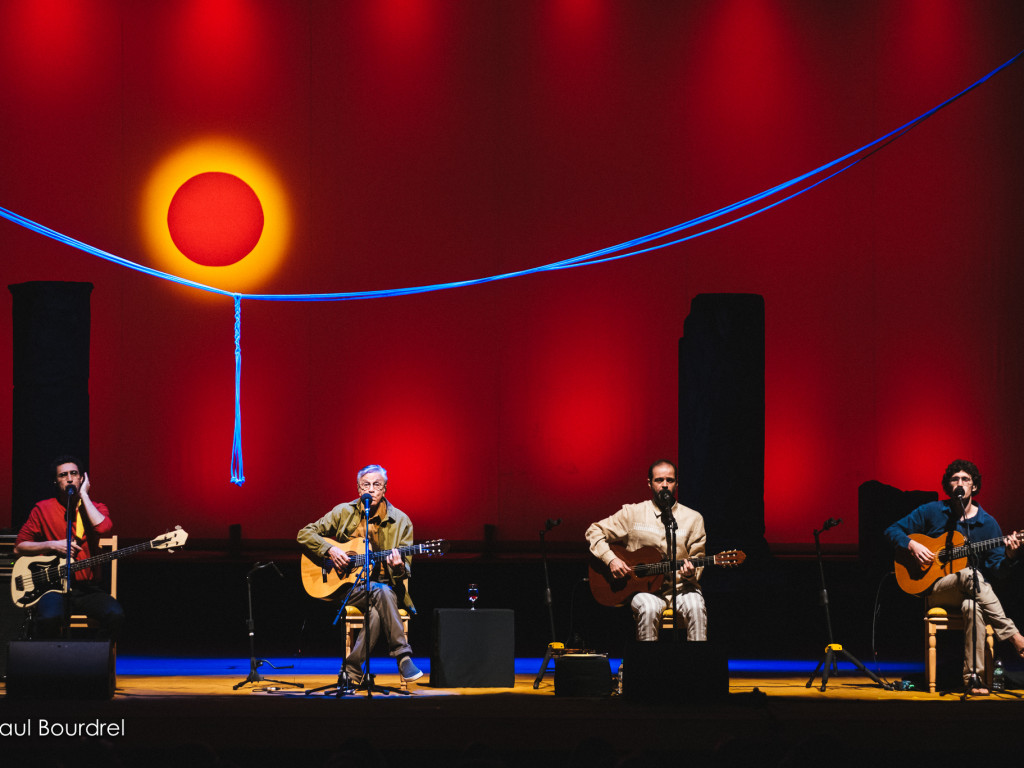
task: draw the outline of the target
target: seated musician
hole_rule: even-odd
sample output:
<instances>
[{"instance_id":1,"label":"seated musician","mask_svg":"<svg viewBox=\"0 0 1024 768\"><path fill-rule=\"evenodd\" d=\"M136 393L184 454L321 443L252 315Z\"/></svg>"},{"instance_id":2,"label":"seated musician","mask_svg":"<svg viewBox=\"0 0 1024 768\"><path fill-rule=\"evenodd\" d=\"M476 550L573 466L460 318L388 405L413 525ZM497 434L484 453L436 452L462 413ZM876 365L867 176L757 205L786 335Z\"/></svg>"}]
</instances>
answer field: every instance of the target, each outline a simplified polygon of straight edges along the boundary
<instances>
[{"instance_id":1,"label":"seated musician","mask_svg":"<svg viewBox=\"0 0 1024 768\"><path fill-rule=\"evenodd\" d=\"M51 467L56 496L40 501L34 506L16 538L15 553L24 556L57 555L63 563L68 547L66 514L70 496L75 517L71 541L72 559L77 561L90 559L100 536L110 533L112 525L106 505L91 500L90 493L91 486L88 474L80 470L81 464L75 457L66 455L56 458ZM124 611L107 589L94 581L95 575L91 567L75 570L68 594L70 613L85 615L98 623L98 638L117 641L124 622ZM65 621L64 596L59 590L47 592L32 607L36 640L58 638Z\"/></svg>"},{"instance_id":2,"label":"seated musician","mask_svg":"<svg viewBox=\"0 0 1024 768\"><path fill-rule=\"evenodd\" d=\"M641 503L627 504L614 514L591 525L586 532L590 552L604 563L613 577L622 578L630 576L632 569L609 545L622 545L628 553L644 547L655 547L666 560L669 554L666 522L671 520L661 509L667 509L676 523L676 549L679 566L676 576L677 591L675 617L675 626L685 628L688 640L707 640L706 606L699 584L702 568L695 567L688 558L703 556L705 548L706 535L702 516L696 511L676 502L677 474L676 466L668 460L659 460L649 467L648 482L652 498ZM641 641L658 640L663 611L671 605L672 581L665 578L659 594L636 592L630 603L637 628L637 639Z\"/></svg>"},{"instance_id":3,"label":"seated musician","mask_svg":"<svg viewBox=\"0 0 1024 768\"><path fill-rule=\"evenodd\" d=\"M406 682L418 679L424 674L415 665L399 612L400 603L411 613L415 611L407 590L410 567L409 556L402 557L397 548L413 545L413 528L410 518L384 498L388 480L386 470L380 465L369 465L357 472L357 490L370 504L369 539L373 552L391 550L380 566L371 573L369 583L360 581L348 602L365 613L364 627L344 664L344 671L355 686L361 682L367 657L382 633L392 657L396 658L401 676ZM360 496L352 501L338 505L320 519L304 527L298 532L297 541L319 560L329 559L341 574L346 572L350 559L345 550L331 543L325 536L339 543L368 538ZM362 552L364 544L361 540L353 549L358 554ZM339 600L346 595L343 589L338 596Z\"/></svg>"},{"instance_id":4,"label":"seated musician","mask_svg":"<svg viewBox=\"0 0 1024 768\"><path fill-rule=\"evenodd\" d=\"M989 695L975 672L984 668L986 624L992 625L996 638L1010 641L1018 655L1024 658L1024 637L1006 615L988 579L1003 577L1009 567L1017 562L1021 541L1017 534L1004 538L996 520L977 504L975 497L981 487L981 474L971 461L955 460L947 467L942 479L942 486L950 500L926 503L891 525L884 534L895 547L907 550L911 559L925 571L935 563L936 554L925 543L910 538L915 534L940 539L944 547L948 532L959 531L970 542L1003 541L979 554L977 607L974 611L973 569L969 567L939 577L924 593L930 607L956 607L961 609L965 618L965 628L973 626L973 634L965 629L963 676L966 690L972 695Z\"/></svg>"}]
</instances>

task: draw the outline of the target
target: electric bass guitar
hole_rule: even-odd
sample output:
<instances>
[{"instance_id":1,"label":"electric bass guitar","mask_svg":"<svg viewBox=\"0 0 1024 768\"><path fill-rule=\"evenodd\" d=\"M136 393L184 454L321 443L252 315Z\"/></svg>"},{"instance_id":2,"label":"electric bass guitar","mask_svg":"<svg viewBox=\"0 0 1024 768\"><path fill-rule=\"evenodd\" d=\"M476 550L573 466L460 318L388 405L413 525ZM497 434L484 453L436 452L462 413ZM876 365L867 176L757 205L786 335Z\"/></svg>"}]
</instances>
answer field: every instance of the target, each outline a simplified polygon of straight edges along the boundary
<instances>
[{"instance_id":1,"label":"electric bass guitar","mask_svg":"<svg viewBox=\"0 0 1024 768\"><path fill-rule=\"evenodd\" d=\"M671 571L671 561L663 559L661 552L655 547L643 547L634 551L627 551L622 545L610 544L612 551L632 569L632 573L622 579L613 577L608 568L601 560L592 556L589 566L589 582L593 596L599 604L611 607L619 607L629 602L633 595L640 592L659 593L666 575ZM741 550L729 550L713 555L688 558L695 567L713 565L733 568L743 563L747 555ZM677 567L681 566L682 560L677 560Z\"/></svg>"},{"instance_id":2,"label":"electric bass guitar","mask_svg":"<svg viewBox=\"0 0 1024 768\"><path fill-rule=\"evenodd\" d=\"M349 565L342 571L336 569L329 557L315 558L303 553L300 562L300 571L303 587L310 596L327 601L332 600L339 591L351 584L361 575L366 566L365 540L359 537L355 537L343 543L328 538L324 540L331 546L337 546L349 556ZM409 545L397 548L401 557L407 554L442 555L448 551L449 545L445 540L434 540L419 544ZM392 550L370 551L369 564L372 573L386 559Z\"/></svg>"},{"instance_id":3,"label":"electric bass guitar","mask_svg":"<svg viewBox=\"0 0 1024 768\"><path fill-rule=\"evenodd\" d=\"M968 559L971 555L980 553L1005 544L1005 539L1015 535L1024 535L1024 531L1014 532L1000 537L967 544L963 534L959 531L952 531L951 536L944 535L933 537L922 534L911 534L910 539L923 545L936 555L929 567L922 566L907 549L898 549L895 557L894 568L898 585L906 592L913 595L921 594L933 585L939 578L960 571L968 566Z\"/></svg>"},{"instance_id":4,"label":"electric bass guitar","mask_svg":"<svg viewBox=\"0 0 1024 768\"><path fill-rule=\"evenodd\" d=\"M11 576L11 595L15 604L22 607L34 605L44 595L50 592L67 592L70 582L66 560L62 555L21 556L14 563ZM149 541L97 555L88 559L72 561L70 568L72 573L111 561L127 555L154 549L174 549L184 545L189 535L177 525L175 529Z\"/></svg>"}]
</instances>

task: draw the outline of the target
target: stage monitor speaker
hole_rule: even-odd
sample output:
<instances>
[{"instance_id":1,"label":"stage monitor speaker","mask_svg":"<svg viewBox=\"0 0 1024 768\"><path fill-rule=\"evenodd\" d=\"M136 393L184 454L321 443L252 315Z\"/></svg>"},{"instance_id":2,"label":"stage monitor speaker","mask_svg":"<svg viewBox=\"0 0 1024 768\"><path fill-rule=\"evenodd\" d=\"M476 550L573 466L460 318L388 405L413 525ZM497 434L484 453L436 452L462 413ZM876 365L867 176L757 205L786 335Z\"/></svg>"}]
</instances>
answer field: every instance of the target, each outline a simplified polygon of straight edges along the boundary
<instances>
[{"instance_id":1,"label":"stage monitor speaker","mask_svg":"<svg viewBox=\"0 0 1024 768\"><path fill-rule=\"evenodd\" d=\"M696 641L678 642L664 640L655 642L634 642L627 648L623 663L623 694L625 698L643 701L672 702L680 704L726 698L729 691L728 661L724 650L714 643Z\"/></svg>"},{"instance_id":2,"label":"stage monitor speaker","mask_svg":"<svg viewBox=\"0 0 1024 768\"><path fill-rule=\"evenodd\" d=\"M679 345L679 468L678 501L703 513L712 551L733 548L766 552L764 508L765 422L765 308L763 296L751 294L699 294L693 298Z\"/></svg>"},{"instance_id":3,"label":"stage monitor speaker","mask_svg":"<svg viewBox=\"0 0 1024 768\"><path fill-rule=\"evenodd\" d=\"M6 673L7 653L8 641L24 638L24 627L26 619L26 610L11 601L2 597L10 593L10 582L13 563L17 559L13 552L16 537L14 533L0 534L0 677L4 677Z\"/></svg>"},{"instance_id":4,"label":"stage monitor speaker","mask_svg":"<svg viewBox=\"0 0 1024 768\"><path fill-rule=\"evenodd\" d=\"M515 687L514 611L506 609L434 609L434 644L430 665L430 685L436 687Z\"/></svg>"},{"instance_id":5,"label":"stage monitor speaker","mask_svg":"<svg viewBox=\"0 0 1024 768\"><path fill-rule=\"evenodd\" d=\"M10 576L0 577L0 676L6 676L8 648L8 643L24 636L25 610L6 598Z\"/></svg>"},{"instance_id":6,"label":"stage monitor speaker","mask_svg":"<svg viewBox=\"0 0 1024 768\"><path fill-rule=\"evenodd\" d=\"M13 641L9 643L6 685L6 698L31 699L108 699L113 698L116 682L113 649L110 641Z\"/></svg>"},{"instance_id":7,"label":"stage monitor speaker","mask_svg":"<svg viewBox=\"0 0 1024 768\"><path fill-rule=\"evenodd\" d=\"M554 688L556 696L595 697L610 695L612 688L612 673L607 656L595 654L564 654L555 662Z\"/></svg>"}]
</instances>

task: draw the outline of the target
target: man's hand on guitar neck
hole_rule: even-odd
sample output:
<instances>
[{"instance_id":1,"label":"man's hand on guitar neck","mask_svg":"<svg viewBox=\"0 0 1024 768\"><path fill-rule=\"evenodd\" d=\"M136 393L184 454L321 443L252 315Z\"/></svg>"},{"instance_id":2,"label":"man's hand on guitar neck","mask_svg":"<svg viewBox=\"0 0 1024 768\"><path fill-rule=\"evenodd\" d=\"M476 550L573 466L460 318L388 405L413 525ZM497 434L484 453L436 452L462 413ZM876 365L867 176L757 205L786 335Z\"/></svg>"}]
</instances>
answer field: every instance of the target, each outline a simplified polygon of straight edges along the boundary
<instances>
[{"instance_id":1,"label":"man's hand on guitar neck","mask_svg":"<svg viewBox=\"0 0 1024 768\"><path fill-rule=\"evenodd\" d=\"M388 554L385 561L394 571L396 574L400 574L405 568L405 564L400 554L398 549L392 549Z\"/></svg>"},{"instance_id":2,"label":"man's hand on guitar neck","mask_svg":"<svg viewBox=\"0 0 1024 768\"><path fill-rule=\"evenodd\" d=\"M621 558L615 558L610 562L608 566L610 574L615 578L625 578L634 572ZM680 562L679 573L684 577L689 577L695 574L696 568L690 560L687 559Z\"/></svg>"},{"instance_id":3,"label":"man's hand on guitar neck","mask_svg":"<svg viewBox=\"0 0 1024 768\"><path fill-rule=\"evenodd\" d=\"M343 571L347 569L350 563L350 559L347 553L337 546L333 546L328 550L328 555L333 564L339 571ZM388 554L386 558L386 563L393 568L399 568L405 566L398 549L392 549Z\"/></svg>"},{"instance_id":4,"label":"man's hand on guitar neck","mask_svg":"<svg viewBox=\"0 0 1024 768\"><path fill-rule=\"evenodd\" d=\"M932 551L922 544L912 539L908 543L907 549L913 557L922 567L926 568L930 566L935 559L935 555Z\"/></svg>"},{"instance_id":5,"label":"man's hand on guitar neck","mask_svg":"<svg viewBox=\"0 0 1024 768\"><path fill-rule=\"evenodd\" d=\"M1016 558L1020 553L1020 548L1024 543L1019 532L1014 532L1005 538L1006 556L1009 558Z\"/></svg>"}]
</instances>

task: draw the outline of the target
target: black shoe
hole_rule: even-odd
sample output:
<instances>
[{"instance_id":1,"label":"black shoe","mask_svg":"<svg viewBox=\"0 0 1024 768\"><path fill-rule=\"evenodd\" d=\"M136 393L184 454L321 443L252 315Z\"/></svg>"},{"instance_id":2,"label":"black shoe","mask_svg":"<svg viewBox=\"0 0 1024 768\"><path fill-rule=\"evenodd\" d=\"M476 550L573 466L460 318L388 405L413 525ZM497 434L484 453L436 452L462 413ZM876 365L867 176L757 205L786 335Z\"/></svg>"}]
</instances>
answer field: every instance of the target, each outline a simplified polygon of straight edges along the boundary
<instances>
[{"instance_id":1,"label":"black shoe","mask_svg":"<svg viewBox=\"0 0 1024 768\"><path fill-rule=\"evenodd\" d=\"M419 679L423 676L423 672L416 667L412 660L411 656L403 656L398 662L399 669L402 679L409 682Z\"/></svg>"}]
</instances>

